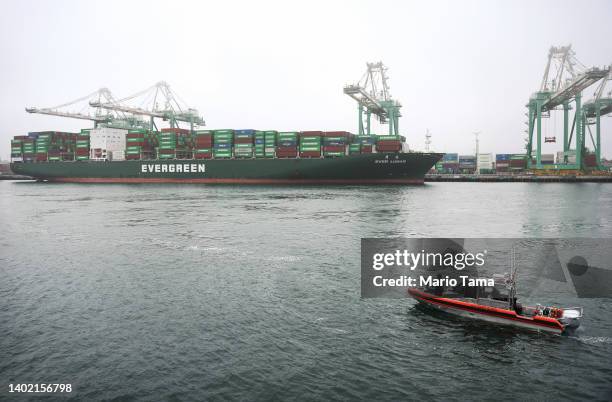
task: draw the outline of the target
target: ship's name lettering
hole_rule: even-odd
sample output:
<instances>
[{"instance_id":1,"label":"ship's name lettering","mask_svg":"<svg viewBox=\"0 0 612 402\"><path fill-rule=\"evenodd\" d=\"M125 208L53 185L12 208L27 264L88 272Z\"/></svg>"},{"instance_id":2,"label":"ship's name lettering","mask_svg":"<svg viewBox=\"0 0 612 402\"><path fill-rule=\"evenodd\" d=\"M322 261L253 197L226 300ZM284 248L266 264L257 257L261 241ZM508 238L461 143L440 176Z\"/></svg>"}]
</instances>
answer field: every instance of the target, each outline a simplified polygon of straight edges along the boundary
<instances>
[{"instance_id":1,"label":"ship's name lettering","mask_svg":"<svg viewBox=\"0 0 612 402\"><path fill-rule=\"evenodd\" d=\"M386 159L382 159L380 160L374 160L374 163L377 164L399 164L406 163L406 160L402 159L390 159L392 160Z\"/></svg>"},{"instance_id":2,"label":"ship's name lettering","mask_svg":"<svg viewBox=\"0 0 612 402\"><path fill-rule=\"evenodd\" d=\"M141 172L144 173L205 173L205 164L141 164Z\"/></svg>"}]
</instances>

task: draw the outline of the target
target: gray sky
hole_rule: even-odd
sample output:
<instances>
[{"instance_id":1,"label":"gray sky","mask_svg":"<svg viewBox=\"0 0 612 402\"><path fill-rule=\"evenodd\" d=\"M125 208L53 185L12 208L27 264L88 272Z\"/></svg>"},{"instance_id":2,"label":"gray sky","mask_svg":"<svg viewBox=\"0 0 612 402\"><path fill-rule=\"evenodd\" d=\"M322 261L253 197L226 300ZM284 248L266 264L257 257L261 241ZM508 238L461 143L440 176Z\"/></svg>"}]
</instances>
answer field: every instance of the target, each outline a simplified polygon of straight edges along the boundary
<instances>
[{"instance_id":1,"label":"gray sky","mask_svg":"<svg viewBox=\"0 0 612 402\"><path fill-rule=\"evenodd\" d=\"M117 97L127 96L164 79L188 104L199 109L209 128L245 128L287 130L338 130L357 131L357 104L341 92L344 85L358 80L365 71L365 61L382 61L388 66L392 96L403 104L400 130L414 149L423 149L425 129L430 128L435 151L470 153L474 152L473 130L481 131L480 152L513 153L523 152L524 106L532 92L538 89L550 45L572 44L578 59L587 66L603 66L612 62L612 1L314 1L300 2L242 1L23 1L4 1L0 18L0 83L0 158L8 159L11 137L32 131L49 130L71 131L92 125L86 121L26 114L24 106L52 106L77 98L104 86L110 88ZM603 118L602 142L603 155L612 156L612 118ZM562 136L560 120L552 119L544 130L547 135ZM561 144L547 145L543 152L557 152ZM594 87L585 90L585 100L591 97Z\"/></svg>"}]
</instances>

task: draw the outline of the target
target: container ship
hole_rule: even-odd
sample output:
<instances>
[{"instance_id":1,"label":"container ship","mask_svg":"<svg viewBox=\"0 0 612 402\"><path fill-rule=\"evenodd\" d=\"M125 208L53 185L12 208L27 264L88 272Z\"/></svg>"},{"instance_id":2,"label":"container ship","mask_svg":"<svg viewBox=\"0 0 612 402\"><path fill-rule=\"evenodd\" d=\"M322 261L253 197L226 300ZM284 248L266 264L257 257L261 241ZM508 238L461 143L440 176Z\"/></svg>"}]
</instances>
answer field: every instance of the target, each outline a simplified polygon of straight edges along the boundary
<instances>
[{"instance_id":1,"label":"container ship","mask_svg":"<svg viewBox=\"0 0 612 402\"><path fill-rule=\"evenodd\" d=\"M236 130L191 130L179 128L166 128L159 131L102 127L81 130L78 134L52 131L29 133L23 136L15 136L11 142L11 169L16 174L30 176L40 181L92 183L212 183L245 184L422 184L426 173L442 158L443 154L410 152L404 137L399 135L356 135L342 131L314 131L292 132L262 131L250 129Z\"/></svg>"}]
</instances>

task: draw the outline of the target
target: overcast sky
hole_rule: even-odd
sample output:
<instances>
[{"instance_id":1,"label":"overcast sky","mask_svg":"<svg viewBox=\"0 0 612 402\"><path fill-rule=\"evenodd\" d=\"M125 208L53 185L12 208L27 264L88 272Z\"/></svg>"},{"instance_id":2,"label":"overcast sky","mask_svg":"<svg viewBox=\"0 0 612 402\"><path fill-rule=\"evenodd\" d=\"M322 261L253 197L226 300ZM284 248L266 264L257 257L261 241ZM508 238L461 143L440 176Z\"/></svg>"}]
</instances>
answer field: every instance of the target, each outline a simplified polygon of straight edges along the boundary
<instances>
[{"instance_id":1,"label":"overcast sky","mask_svg":"<svg viewBox=\"0 0 612 402\"><path fill-rule=\"evenodd\" d=\"M4 1L0 18L0 83L0 158L8 159L11 137L32 131L51 130L73 131L92 125L86 121L27 114L24 106L52 107L106 86L119 98L136 92L164 79L191 106L200 110L209 128L245 128L287 130L338 130L357 131L357 104L342 92L343 85L360 79L368 61L383 61L388 67L392 96L403 104L400 130L414 149L423 149L426 128L431 131L434 151L474 153L474 131L481 131L480 152L513 153L523 152L526 102L540 84L549 46L572 44L578 59L587 66L603 66L612 62L612 1L331 1L193 1ZM612 157L612 117L603 118L602 146L604 155ZM544 134L562 136L560 119L549 121ZM562 144L546 145L544 152L557 152ZM594 87L584 91L585 100L592 96Z\"/></svg>"}]
</instances>

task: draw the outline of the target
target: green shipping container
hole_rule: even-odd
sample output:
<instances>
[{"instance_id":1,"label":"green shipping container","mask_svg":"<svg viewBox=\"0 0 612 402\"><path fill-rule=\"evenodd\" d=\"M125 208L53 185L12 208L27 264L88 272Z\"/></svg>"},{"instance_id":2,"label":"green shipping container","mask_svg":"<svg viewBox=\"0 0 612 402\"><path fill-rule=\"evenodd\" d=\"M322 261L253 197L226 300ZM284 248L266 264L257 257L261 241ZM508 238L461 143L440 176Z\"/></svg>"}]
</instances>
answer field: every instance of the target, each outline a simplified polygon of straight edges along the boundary
<instances>
[{"instance_id":1,"label":"green shipping container","mask_svg":"<svg viewBox=\"0 0 612 402\"><path fill-rule=\"evenodd\" d=\"M401 140L401 136L387 135L380 135L375 137L377 141L388 140Z\"/></svg>"}]
</instances>

